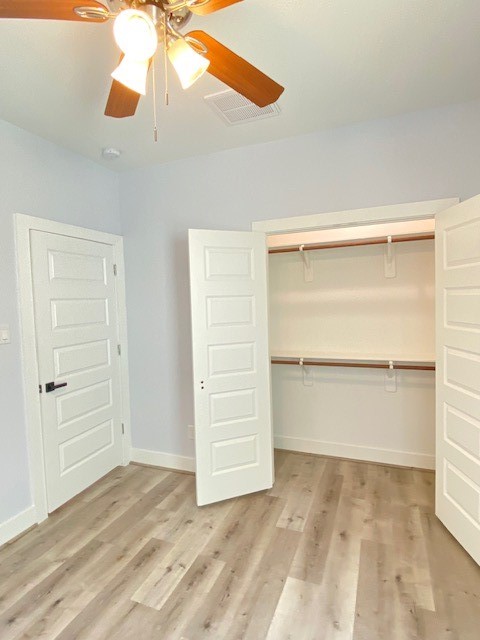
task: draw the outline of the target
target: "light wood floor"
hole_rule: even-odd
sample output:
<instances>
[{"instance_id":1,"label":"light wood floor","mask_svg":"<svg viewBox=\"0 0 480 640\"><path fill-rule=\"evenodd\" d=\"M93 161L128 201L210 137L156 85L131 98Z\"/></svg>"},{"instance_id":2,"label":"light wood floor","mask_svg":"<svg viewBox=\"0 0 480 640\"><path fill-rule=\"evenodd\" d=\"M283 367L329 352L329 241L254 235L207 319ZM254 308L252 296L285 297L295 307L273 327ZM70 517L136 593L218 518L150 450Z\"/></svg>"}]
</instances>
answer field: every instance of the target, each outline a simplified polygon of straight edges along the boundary
<instances>
[{"instance_id":1,"label":"light wood floor","mask_svg":"<svg viewBox=\"0 0 480 640\"><path fill-rule=\"evenodd\" d=\"M480 570L433 515L433 473L399 469L281 452L277 453L276 484L270 492L251 495L200 509L194 505L194 476L131 465L115 471L18 540L0 551L0 638L126 640L224 639L277 640L411 640L480 640Z\"/></svg>"}]
</instances>

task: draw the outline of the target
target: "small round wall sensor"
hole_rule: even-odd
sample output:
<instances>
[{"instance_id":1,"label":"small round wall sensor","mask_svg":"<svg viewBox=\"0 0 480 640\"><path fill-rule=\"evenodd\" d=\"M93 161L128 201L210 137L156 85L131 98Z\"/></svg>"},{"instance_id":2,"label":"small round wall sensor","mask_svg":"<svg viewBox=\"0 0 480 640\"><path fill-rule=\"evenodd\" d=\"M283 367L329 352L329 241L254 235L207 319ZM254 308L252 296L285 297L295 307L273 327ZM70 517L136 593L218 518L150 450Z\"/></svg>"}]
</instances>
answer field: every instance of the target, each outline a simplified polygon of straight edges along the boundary
<instances>
[{"instance_id":1,"label":"small round wall sensor","mask_svg":"<svg viewBox=\"0 0 480 640\"><path fill-rule=\"evenodd\" d=\"M113 160L119 158L121 155L121 151L113 147L106 147L108 148L103 148L102 153L103 158L107 159L108 160Z\"/></svg>"}]
</instances>

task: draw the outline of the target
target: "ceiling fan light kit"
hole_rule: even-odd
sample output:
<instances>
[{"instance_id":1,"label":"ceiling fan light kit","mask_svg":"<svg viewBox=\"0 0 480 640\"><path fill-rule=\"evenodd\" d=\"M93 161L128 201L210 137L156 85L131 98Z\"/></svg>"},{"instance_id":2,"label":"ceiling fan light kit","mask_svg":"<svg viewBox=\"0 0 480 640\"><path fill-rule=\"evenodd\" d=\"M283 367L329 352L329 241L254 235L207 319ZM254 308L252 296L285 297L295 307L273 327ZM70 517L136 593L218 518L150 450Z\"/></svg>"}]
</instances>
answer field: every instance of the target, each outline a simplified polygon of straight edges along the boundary
<instances>
[{"instance_id":1,"label":"ceiling fan light kit","mask_svg":"<svg viewBox=\"0 0 480 640\"><path fill-rule=\"evenodd\" d=\"M187 24L192 15L204 16L244 1L240 0L115 0L115 11L109 10L105 5L95 0L0 0L0 18L41 19L92 22L101 23L115 17L114 36L124 55L119 65L112 73L113 80L104 115L119 118L134 116L141 95L145 95L147 75L160 41L163 46L166 61L167 56L179 76L182 87L186 89L199 79L206 71L259 107L264 107L277 101L285 89L277 83L203 31L194 31L185 34L178 31Z\"/></svg>"},{"instance_id":2,"label":"ceiling fan light kit","mask_svg":"<svg viewBox=\"0 0 480 640\"><path fill-rule=\"evenodd\" d=\"M175 69L180 80L182 88L186 89L193 85L207 70L210 64L210 61L195 51L185 39L179 38L171 43L168 47L168 56L171 63Z\"/></svg>"},{"instance_id":3,"label":"ceiling fan light kit","mask_svg":"<svg viewBox=\"0 0 480 640\"><path fill-rule=\"evenodd\" d=\"M131 90L142 95L146 94L147 77L149 68L149 60L155 54L158 44L158 37L154 22L146 12L133 9L129 9L120 12L114 22L114 37L117 44L122 51L124 55L119 65L111 74L112 78Z\"/></svg>"},{"instance_id":4,"label":"ceiling fan light kit","mask_svg":"<svg viewBox=\"0 0 480 640\"><path fill-rule=\"evenodd\" d=\"M158 44L158 36L154 22L146 12L133 9L129 9L120 12L116 18L114 24L114 37L117 44L124 54L131 59L142 61L147 60L155 54Z\"/></svg>"},{"instance_id":5,"label":"ceiling fan light kit","mask_svg":"<svg viewBox=\"0 0 480 640\"><path fill-rule=\"evenodd\" d=\"M132 59L125 55L116 69L112 72L111 77L129 89L141 95L146 95L147 78L149 67L149 61Z\"/></svg>"}]
</instances>

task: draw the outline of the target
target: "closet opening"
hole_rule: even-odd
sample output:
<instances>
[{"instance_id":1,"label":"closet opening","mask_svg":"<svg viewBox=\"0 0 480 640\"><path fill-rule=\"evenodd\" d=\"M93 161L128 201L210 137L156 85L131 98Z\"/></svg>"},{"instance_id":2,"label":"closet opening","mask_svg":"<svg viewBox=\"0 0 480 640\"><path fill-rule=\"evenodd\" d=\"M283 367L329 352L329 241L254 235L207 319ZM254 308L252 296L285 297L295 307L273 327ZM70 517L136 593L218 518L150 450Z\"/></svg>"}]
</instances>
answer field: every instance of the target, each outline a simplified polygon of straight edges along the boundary
<instances>
[{"instance_id":1,"label":"closet opening","mask_svg":"<svg viewBox=\"0 0 480 640\"><path fill-rule=\"evenodd\" d=\"M480 564L480 458L479 449L480 411L480 320L480 196L461 202L455 198L253 222L251 231L189 230L194 388L197 504L202 505L271 488L275 481L272 448L378 463L388 465L435 469L436 515L476 561Z\"/></svg>"},{"instance_id":2,"label":"closet opening","mask_svg":"<svg viewBox=\"0 0 480 640\"><path fill-rule=\"evenodd\" d=\"M435 462L435 219L426 219L274 234L267 236L269 278L269 335L272 370L272 404L274 440L276 448L383 463L434 469Z\"/></svg>"}]
</instances>

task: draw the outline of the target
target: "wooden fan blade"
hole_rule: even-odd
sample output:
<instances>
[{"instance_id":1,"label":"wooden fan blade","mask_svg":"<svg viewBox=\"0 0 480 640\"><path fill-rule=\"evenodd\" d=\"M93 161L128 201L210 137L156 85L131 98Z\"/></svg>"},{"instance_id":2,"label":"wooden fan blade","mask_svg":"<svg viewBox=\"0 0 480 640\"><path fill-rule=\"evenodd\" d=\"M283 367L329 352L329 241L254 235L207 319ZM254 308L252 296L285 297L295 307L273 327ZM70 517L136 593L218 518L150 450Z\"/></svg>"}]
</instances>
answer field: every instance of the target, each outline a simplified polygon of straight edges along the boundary
<instances>
[{"instance_id":1,"label":"wooden fan blade","mask_svg":"<svg viewBox=\"0 0 480 640\"><path fill-rule=\"evenodd\" d=\"M284 91L283 87L267 76L245 60L237 55L203 31L192 31L187 35L203 43L208 50L204 55L210 62L208 72L260 107L264 107L276 101Z\"/></svg>"},{"instance_id":2,"label":"wooden fan blade","mask_svg":"<svg viewBox=\"0 0 480 640\"><path fill-rule=\"evenodd\" d=\"M210 0L205 4L196 6L194 5L189 7L190 11L198 15L206 15L217 11L244 0Z\"/></svg>"},{"instance_id":3,"label":"wooden fan blade","mask_svg":"<svg viewBox=\"0 0 480 640\"><path fill-rule=\"evenodd\" d=\"M67 20L89 22L104 22L105 18L100 17L96 18L82 18L74 12L75 7L83 7L104 10L106 9L104 5L94 0L0 0L0 18L48 19L55 20Z\"/></svg>"},{"instance_id":4,"label":"wooden fan blade","mask_svg":"<svg viewBox=\"0 0 480 640\"><path fill-rule=\"evenodd\" d=\"M119 118L129 117L134 115L140 99L141 94L137 93L116 80L113 79L104 115L112 117ZM119 60L119 65L125 54L121 53ZM150 69L152 62L150 58L148 68Z\"/></svg>"},{"instance_id":5,"label":"wooden fan blade","mask_svg":"<svg viewBox=\"0 0 480 640\"><path fill-rule=\"evenodd\" d=\"M112 83L104 115L116 118L120 118L129 117L134 115L140 99L140 94L135 92L114 79Z\"/></svg>"}]
</instances>

